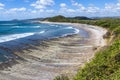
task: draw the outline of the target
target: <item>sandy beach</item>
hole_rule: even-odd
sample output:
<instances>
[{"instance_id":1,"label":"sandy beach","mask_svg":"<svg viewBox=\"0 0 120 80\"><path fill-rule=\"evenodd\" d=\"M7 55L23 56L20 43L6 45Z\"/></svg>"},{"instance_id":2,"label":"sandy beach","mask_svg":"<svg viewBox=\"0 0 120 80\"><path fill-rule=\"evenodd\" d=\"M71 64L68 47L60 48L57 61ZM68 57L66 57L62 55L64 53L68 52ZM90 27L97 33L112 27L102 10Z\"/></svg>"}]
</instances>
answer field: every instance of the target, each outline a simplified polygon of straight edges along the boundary
<instances>
[{"instance_id":1,"label":"sandy beach","mask_svg":"<svg viewBox=\"0 0 120 80\"><path fill-rule=\"evenodd\" d=\"M13 53L15 54L22 58L24 60L17 60L18 64L12 66L0 71L0 80L53 80L55 76L63 74L72 77L75 75L79 68L85 64L85 63L90 61L94 56L94 54L98 48L102 47L106 45L106 41L103 38L103 34L104 36L107 31L107 30L97 26L87 25L87 24L69 23L57 23L47 22L43 22L41 23L58 24L71 25L76 28L86 30L84 31L88 32L89 36L88 38L84 38L79 35L81 34L77 34L69 36L58 38L53 39L41 42L37 41L38 42L38 46L30 45L35 48L33 49L28 49L24 50L21 52L17 52Z\"/></svg>"}]
</instances>

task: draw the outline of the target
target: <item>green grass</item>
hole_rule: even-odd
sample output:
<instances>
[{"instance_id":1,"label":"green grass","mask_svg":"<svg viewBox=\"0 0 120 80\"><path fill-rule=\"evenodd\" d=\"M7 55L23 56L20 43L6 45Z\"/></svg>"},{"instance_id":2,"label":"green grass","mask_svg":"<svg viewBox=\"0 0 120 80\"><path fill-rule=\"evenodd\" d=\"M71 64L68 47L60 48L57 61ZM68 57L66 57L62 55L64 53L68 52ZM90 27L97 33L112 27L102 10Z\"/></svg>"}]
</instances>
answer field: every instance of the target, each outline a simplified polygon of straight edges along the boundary
<instances>
[{"instance_id":1,"label":"green grass","mask_svg":"<svg viewBox=\"0 0 120 80\"><path fill-rule=\"evenodd\" d=\"M69 80L68 76L62 75L61 76L57 76L54 80Z\"/></svg>"},{"instance_id":2,"label":"green grass","mask_svg":"<svg viewBox=\"0 0 120 80\"><path fill-rule=\"evenodd\" d=\"M120 75L120 70L119 72L120 68L120 40L116 40L115 42L114 40L114 43L106 49L97 53L96 54L94 58L91 62L86 64L85 67L80 70L79 71L75 77L74 80L114 80L114 77L116 77L116 78L115 80L120 80L119 76L120 77L119 73Z\"/></svg>"},{"instance_id":3,"label":"green grass","mask_svg":"<svg viewBox=\"0 0 120 80\"><path fill-rule=\"evenodd\" d=\"M86 63L84 67L79 69L78 73L76 75L73 79L68 79L68 76L66 79L66 76L56 77L56 79L54 80L120 80L120 19L110 19L110 18L94 20L84 20L68 19L64 18L62 19L64 20L60 19L60 22L67 22L78 23L82 23L87 24L100 26L107 29L109 31L109 35L107 35L108 39L109 37L114 35L114 37L113 42L108 44L108 46L102 49L98 52L96 54L92 61L90 63ZM57 20L56 21L57 23Z\"/></svg>"}]
</instances>

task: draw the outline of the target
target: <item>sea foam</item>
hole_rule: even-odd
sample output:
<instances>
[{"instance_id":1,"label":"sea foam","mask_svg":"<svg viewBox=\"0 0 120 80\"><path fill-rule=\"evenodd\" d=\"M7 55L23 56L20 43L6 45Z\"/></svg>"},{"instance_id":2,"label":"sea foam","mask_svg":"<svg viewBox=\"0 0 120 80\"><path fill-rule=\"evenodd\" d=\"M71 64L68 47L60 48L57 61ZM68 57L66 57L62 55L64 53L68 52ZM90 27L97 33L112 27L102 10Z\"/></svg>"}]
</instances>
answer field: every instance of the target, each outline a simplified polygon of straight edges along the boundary
<instances>
[{"instance_id":1,"label":"sea foam","mask_svg":"<svg viewBox=\"0 0 120 80\"><path fill-rule=\"evenodd\" d=\"M31 24L26 23L28 24L24 24L20 22L18 23L14 23L15 22L11 23L4 23L0 24L1 25L8 25L7 27L5 26L1 26L0 29L0 43L5 42L11 41L17 39L23 38L34 35L39 36L39 35L42 36L48 37L50 36L51 38L56 37L58 37L70 35L79 33L79 29L77 29L73 27L68 25L64 25L50 24L35 24L35 23L33 24L29 23ZM14 26L11 26L12 25Z\"/></svg>"},{"instance_id":2,"label":"sea foam","mask_svg":"<svg viewBox=\"0 0 120 80\"><path fill-rule=\"evenodd\" d=\"M74 28L75 32L74 30L75 34L77 34L81 31L78 29Z\"/></svg>"},{"instance_id":3,"label":"sea foam","mask_svg":"<svg viewBox=\"0 0 120 80\"><path fill-rule=\"evenodd\" d=\"M0 43L5 42L6 42L17 39L23 38L29 36L36 34L34 33L22 33L24 34L19 34L7 35L3 37L4 36L0 37Z\"/></svg>"},{"instance_id":4,"label":"sea foam","mask_svg":"<svg viewBox=\"0 0 120 80\"><path fill-rule=\"evenodd\" d=\"M35 33L26 33L18 34L8 35L0 37L0 43L5 42L7 42L13 40L22 38L30 36L37 34L41 34L45 33L44 29L43 31L41 31L37 33L33 32Z\"/></svg>"},{"instance_id":5,"label":"sea foam","mask_svg":"<svg viewBox=\"0 0 120 80\"><path fill-rule=\"evenodd\" d=\"M75 34L78 34L80 30L76 28L71 27L67 27L64 29L73 29Z\"/></svg>"}]
</instances>

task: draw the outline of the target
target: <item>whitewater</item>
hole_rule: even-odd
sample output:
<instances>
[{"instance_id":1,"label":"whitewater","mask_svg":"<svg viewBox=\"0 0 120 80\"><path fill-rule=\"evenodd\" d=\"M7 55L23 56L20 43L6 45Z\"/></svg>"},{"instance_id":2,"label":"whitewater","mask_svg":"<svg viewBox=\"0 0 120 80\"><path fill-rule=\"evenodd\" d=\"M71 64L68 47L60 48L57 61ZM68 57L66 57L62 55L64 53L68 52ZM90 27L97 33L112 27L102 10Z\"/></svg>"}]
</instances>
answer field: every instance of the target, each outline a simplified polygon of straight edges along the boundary
<instances>
[{"instance_id":1,"label":"whitewater","mask_svg":"<svg viewBox=\"0 0 120 80\"><path fill-rule=\"evenodd\" d=\"M18 39L24 38L26 37L35 35L40 36L44 36L45 39L45 37L48 38L52 38L64 36L75 34L79 33L79 30L70 26L66 25L50 24L41 24L28 22L18 21L5 21L7 22L3 21L3 23L1 20L0 25L0 43L11 41ZM41 40L41 37L40 38Z\"/></svg>"}]
</instances>

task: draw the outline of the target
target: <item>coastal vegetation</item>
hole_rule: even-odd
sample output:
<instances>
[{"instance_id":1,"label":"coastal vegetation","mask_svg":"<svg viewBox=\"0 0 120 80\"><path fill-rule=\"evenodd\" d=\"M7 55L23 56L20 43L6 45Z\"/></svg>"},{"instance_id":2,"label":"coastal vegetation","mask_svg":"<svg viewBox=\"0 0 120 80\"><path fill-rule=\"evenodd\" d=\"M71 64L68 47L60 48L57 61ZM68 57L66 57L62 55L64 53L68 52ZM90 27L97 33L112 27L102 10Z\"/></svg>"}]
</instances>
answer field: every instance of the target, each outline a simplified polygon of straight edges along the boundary
<instances>
[{"instance_id":1,"label":"coastal vegetation","mask_svg":"<svg viewBox=\"0 0 120 80\"><path fill-rule=\"evenodd\" d=\"M55 22L76 22L80 20L92 20L92 19L82 16L73 17L69 17L67 18L61 15L58 15L58 16L42 19L45 20Z\"/></svg>"},{"instance_id":2,"label":"coastal vegetation","mask_svg":"<svg viewBox=\"0 0 120 80\"><path fill-rule=\"evenodd\" d=\"M107 43L108 45L102 48L97 52L96 51L95 57L90 61L92 62L86 63L84 67L80 68L78 72L73 79L68 79L68 77L61 75L63 76L58 76L53 80L120 80L120 19L118 18L108 18L92 19L79 19L71 18L67 18L63 16L57 16L55 17L46 19L49 21L56 22L63 22L80 23L92 25L95 25L100 26L107 29L108 31L104 37L105 38L108 40Z\"/></svg>"}]
</instances>

